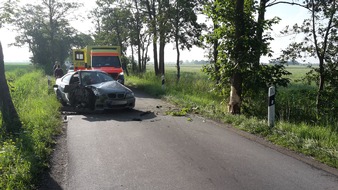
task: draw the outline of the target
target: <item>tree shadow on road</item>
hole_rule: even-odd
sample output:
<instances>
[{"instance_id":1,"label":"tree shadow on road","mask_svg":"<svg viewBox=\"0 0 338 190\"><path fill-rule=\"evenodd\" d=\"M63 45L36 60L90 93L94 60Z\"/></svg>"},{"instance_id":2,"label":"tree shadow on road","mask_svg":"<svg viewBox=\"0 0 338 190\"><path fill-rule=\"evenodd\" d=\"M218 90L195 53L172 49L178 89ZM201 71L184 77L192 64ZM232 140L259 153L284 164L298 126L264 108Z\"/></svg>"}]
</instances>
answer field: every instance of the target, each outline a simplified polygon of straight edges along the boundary
<instances>
[{"instance_id":1,"label":"tree shadow on road","mask_svg":"<svg viewBox=\"0 0 338 190\"><path fill-rule=\"evenodd\" d=\"M101 121L108 121L113 120L123 122L128 122L133 121L138 122L142 121L155 119L157 116L154 112L150 111L142 111L134 109L128 109L124 110L109 110L99 113L84 114L85 118L82 119L92 122Z\"/></svg>"}]
</instances>

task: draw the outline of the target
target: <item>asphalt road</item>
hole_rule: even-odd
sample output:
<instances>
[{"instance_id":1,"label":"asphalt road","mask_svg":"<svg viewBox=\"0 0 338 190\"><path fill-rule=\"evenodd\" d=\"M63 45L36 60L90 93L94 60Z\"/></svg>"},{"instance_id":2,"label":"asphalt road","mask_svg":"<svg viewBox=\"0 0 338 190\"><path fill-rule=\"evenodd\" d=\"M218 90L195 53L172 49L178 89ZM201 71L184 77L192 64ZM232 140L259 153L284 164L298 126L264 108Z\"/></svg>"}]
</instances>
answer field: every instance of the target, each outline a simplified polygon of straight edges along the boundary
<instances>
[{"instance_id":1,"label":"asphalt road","mask_svg":"<svg viewBox=\"0 0 338 190\"><path fill-rule=\"evenodd\" d=\"M68 156L68 171L66 188L70 190L141 189L160 189L205 190L209 189L250 190L285 190L305 190L338 189L338 178L330 174L254 141L249 140L228 127L196 116L183 117L165 116L165 111L173 109L170 105L160 100L153 99L141 93L136 92L137 99L135 109L131 111L115 111L110 113L79 115L68 116L67 138Z\"/></svg>"}]
</instances>

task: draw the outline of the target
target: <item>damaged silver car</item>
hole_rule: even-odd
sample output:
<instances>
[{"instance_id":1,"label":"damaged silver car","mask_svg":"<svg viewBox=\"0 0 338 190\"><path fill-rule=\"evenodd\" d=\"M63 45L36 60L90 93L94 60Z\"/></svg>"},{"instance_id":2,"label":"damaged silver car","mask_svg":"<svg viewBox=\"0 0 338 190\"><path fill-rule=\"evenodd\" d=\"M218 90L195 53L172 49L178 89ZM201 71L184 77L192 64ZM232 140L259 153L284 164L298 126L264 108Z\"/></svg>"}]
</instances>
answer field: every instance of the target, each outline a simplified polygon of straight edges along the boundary
<instances>
[{"instance_id":1,"label":"damaged silver car","mask_svg":"<svg viewBox=\"0 0 338 190\"><path fill-rule=\"evenodd\" d=\"M130 109L134 108L135 104L135 97L133 92L128 88L121 84L106 73L101 71L93 70L79 70L81 71L72 72L68 73L62 77L57 79L54 88L57 98L64 106L69 106L77 108L87 108L93 110L120 109L124 109L125 108Z\"/></svg>"}]
</instances>

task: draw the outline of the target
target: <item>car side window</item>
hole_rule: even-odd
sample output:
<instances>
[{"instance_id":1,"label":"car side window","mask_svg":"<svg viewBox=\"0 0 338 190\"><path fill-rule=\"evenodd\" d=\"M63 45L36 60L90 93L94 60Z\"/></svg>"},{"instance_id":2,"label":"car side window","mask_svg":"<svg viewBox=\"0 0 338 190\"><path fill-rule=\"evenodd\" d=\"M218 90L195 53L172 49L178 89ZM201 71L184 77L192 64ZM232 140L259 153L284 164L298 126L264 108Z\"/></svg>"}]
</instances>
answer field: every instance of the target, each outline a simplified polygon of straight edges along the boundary
<instances>
[{"instance_id":1,"label":"car side window","mask_svg":"<svg viewBox=\"0 0 338 190\"><path fill-rule=\"evenodd\" d=\"M79 78L78 74L74 74L71 79L69 83L70 84L74 84L79 83Z\"/></svg>"},{"instance_id":2,"label":"car side window","mask_svg":"<svg viewBox=\"0 0 338 190\"><path fill-rule=\"evenodd\" d=\"M91 80L90 73L86 72L82 72L81 75L81 77L82 85L87 86L85 85L90 85L91 84Z\"/></svg>"},{"instance_id":3,"label":"car side window","mask_svg":"<svg viewBox=\"0 0 338 190\"><path fill-rule=\"evenodd\" d=\"M62 82L67 83L69 83L71 76L72 75L69 75L65 76L62 80Z\"/></svg>"}]
</instances>

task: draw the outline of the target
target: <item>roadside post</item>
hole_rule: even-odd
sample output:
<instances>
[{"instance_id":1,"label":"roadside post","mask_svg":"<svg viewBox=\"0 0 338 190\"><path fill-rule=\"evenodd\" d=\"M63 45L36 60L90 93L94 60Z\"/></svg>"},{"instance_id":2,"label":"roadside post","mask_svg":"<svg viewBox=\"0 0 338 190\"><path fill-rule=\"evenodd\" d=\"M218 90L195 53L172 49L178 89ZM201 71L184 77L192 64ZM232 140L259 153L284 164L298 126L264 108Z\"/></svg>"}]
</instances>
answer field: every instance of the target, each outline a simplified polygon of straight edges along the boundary
<instances>
[{"instance_id":1,"label":"roadside post","mask_svg":"<svg viewBox=\"0 0 338 190\"><path fill-rule=\"evenodd\" d=\"M165 76L163 74L161 78L162 86L162 90L166 89L165 88Z\"/></svg>"},{"instance_id":2,"label":"roadside post","mask_svg":"<svg viewBox=\"0 0 338 190\"><path fill-rule=\"evenodd\" d=\"M48 74L47 77L48 89L50 89L51 85L51 78Z\"/></svg>"},{"instance_id":3,"label":"roadside post","mask_svg":"<svg viewBox=\"0 0 338 190\"><path fill-rule=\"evenodd\" d=\"M268 123L270 128L274 127L275 119L275 87L273 86L269 88L268 94L269 98L268 103Z\"/></svg>"}]
</instances>

